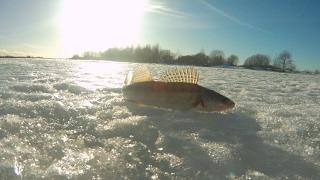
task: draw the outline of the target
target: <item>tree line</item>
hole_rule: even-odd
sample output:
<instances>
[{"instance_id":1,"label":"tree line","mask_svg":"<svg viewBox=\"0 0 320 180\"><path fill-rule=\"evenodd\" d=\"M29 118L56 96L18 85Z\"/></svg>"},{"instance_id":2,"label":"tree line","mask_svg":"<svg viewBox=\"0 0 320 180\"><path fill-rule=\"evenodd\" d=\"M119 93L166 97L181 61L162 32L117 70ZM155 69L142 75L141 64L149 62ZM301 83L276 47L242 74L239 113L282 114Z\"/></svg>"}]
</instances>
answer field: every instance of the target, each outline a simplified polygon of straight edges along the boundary
<instances>
[{"instance_id":1,"label":"tree line","mask_svg":"<svg viewBox=\"0 0 320 180\"><path fill-rule=\"evenodd\" d=\"M94 59L98 60L100 59L118 61L134 62L145 63L158 63L167 64L184 65L207 66L239 66L239 59L237 55L233 54L227 57L222 50L213 50L208 56L203 50L198 53L191 55L178 55L175 53L173 53L169 50L162 49L157 45L149 45L141 46L137 45L139 46L133 47L134 46L123 48L110 48L106 50L101 52L97 52L89 51L85 52L81 55L74 55L71 59ZM260 54L256 54L249 57L245 60L242 66L247 68L256 69L261 69L277 71L288 72L292 72L296 71L296 67L293 60L290 52L285 50L280 53L277 57L272 60L268 55Z\"/></svg>"},{"instance_id":2,"label":"tree line","mask_svg":"<svg viewBox=\"0 0 320 180\"><path fill-rule=\"evenodd\" d=\"M42 58L44 57L38 56L17 56L7 55L3 55L5 56L0 56L0 58Z\"/></svg>"}]
</instances>

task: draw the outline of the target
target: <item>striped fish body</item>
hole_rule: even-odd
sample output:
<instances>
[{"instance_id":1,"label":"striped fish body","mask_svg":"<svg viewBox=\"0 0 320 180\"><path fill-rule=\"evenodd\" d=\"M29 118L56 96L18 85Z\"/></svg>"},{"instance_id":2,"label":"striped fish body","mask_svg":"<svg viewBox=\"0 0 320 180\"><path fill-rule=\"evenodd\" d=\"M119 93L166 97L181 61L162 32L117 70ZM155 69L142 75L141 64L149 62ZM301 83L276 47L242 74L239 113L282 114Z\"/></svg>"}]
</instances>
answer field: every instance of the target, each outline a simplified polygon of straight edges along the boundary
<instances>
[{"instance_id":1,"label":"striped fish body","mask_svg":"<svg viewBox=\"0 0 320 180\"><path fill-rule=\"evenodd\" d=\"M157 107L164 108L182 110L187 110L195 107L199 100L200 94L201 96L201 91L202 87L196 84L185 83L179 82L167 82L151 81L146 82L141 82L132 84L124 87L123 90L124 97L128 100L138 104L140 104Z\"/></svg>"},{"instance_id":2,"label":"striped fish body","mask_svg":"<svg viewBox=\"0 0 320 180\"><path fill-rule=\"evenodd\" d=\"M128 74L125 80L125 85L123 88L123 94L125 99L138 104L162 108L178 110L184 110L195 109L198 111L204 111L208 112L215 111L223 111L231 109L235 106L234 102L226 97L214 91L201 86L197 84L200 75L193 68L179 69L168 71L161 76L160 81L153 81L150 73L147 68L143 67L133 72Z\"/></svg>"}]
</instances>

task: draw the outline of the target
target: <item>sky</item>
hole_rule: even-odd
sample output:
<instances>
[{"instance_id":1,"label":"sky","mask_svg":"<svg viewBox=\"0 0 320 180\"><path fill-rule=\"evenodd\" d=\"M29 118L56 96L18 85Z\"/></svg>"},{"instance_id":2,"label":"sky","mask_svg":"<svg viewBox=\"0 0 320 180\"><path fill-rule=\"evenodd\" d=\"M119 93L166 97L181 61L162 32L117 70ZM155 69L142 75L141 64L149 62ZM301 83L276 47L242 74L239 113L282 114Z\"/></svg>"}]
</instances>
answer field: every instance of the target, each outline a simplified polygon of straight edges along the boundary
<instances>
[{"instance_id":1,"label":"sky","mask_svg":"<svg viewBox=\"0 0 320 180\"><path fill-rule=\"evenodd\" d=\"M208 54L213 50L223 50L226 56L236 53L242 63L248 57L257 53L269 55L273 59L282 51L286 49L290 52L295 63L300 70L306 69L311 70L320 69L320 1L316 0L194 0L52 0L0 0L0 55L27 55L49 57L68 57L86 50L93 50L100 51L114 46L119 47L141 44L159 44L162 48L170 50L181 55L197 53L203 50Z\"/></svg>"}]
</instances>

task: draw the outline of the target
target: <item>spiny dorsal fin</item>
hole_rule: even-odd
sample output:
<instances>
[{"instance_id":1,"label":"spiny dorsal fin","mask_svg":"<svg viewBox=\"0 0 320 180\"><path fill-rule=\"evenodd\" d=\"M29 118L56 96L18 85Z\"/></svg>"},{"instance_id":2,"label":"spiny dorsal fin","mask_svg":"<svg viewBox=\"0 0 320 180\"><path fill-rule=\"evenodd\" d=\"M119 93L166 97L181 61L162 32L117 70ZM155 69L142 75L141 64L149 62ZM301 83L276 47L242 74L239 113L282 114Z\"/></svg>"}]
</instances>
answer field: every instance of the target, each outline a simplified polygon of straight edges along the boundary
<instances>
[{"instance_id":1,"label":"spiny dorsal fin","mask_svg":"<svg viewBox=\"0 0 320 180\"><path fill-rule=\"evenodd\" d=\"M141 66L137 68L133 71L130 71L127 75L124 83L127 85L139 82L153 81L152 76L149 70L146 66Z\"/></svg>"},{"instance_id":2,"label":"spiny dorsal fin","mask_svg":"<svg viewBox=\"0 0 320 180\"><path fill-rule=\"evenodd\" d=\"M168 69L165 73L164 72L160 78L160 81L167 82L180 82L197 84L199 79L199 73L193 68L190 67L186 68L177 68L169 70Z\"/></svg>"}]
</instances>

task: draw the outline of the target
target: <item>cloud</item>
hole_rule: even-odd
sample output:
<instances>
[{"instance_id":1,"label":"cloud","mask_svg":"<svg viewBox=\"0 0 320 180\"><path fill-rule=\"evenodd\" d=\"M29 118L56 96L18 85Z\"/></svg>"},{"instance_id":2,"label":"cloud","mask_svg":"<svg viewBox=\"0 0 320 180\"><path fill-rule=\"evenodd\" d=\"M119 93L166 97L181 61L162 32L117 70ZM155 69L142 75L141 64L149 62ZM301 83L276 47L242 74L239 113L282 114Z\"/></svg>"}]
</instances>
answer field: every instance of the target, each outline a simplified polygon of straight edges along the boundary
<instances>
[{"instance_id":1,"label":"cloud","mask_svg":"<svg viewBox=\"0 0 320 180\"><path fill-rule=\"evenodd\" d=\"M22 43L18 43L13 45L5 46L0 46L0 56L36 56L55 57L58 52L57 46L53 44L50 45L52 46L40 44L36 44L24 42Z\"/></svg>"},{"instance_id":2,"label":"cloud","mask_svg":"<svg viewBox=\"0 0 320 180\"><path fill-rule=\"evenodd\" d=\"M44 49L43 48L42 46L28 43L21 43L20 46L21 48L28 49L30 51L34 51L38 52Z\"/></svg>"},{"instance_id":3,"label":"cloud","mask_svg":"<svg viewBox=\"0 0 320 180\"><path fill-rule=\"evenodd\" d=\"M175 10L170 8L163 3L159 3L159 2L157 3L153 2L152 4L151 1L148 5L147 10L148 11L150 12L159 14L164 15L175 17L182 18L188 16L188 14L181 11Z\"/></svg>"},{"instance_id":4,"label":"cloud","mask_svg":"<svg viewBox=\"0 0 320 180\"><path fill-rule=\"evenodd\" d=\"M206 6L206 7L220 15L237 24L248 28L250 29L254 29L264 33L270 34L270 32L266 30L262 29L251 24L241 20L230 14L220 9L219 9L206 1L207 0L200 0L200 2Z\"/></svg>"},{"instance_id":5,"label":"cloud","mask_svg":"<svg viewBox=\"0 0 320 180\"><path fill-rule=\"evenodd\" d=\"M7 47L0 49L0 56L34 56L38 56L38 52L42 52L44 51L42 47L35 45L27 43L20 43L13 47Z\"/></svg>"},{"instance_id":6,"label":"cloud","mask_svg":"<svg viewBox=\"0 0 320 180\"><path fill-rule=\"evenodd\" d=\"M0 56L9 56L7 55L12 56L24 56L27 54L24 52L15 50L1 49L0 50Z\"/></svg>"}]
</instances>

